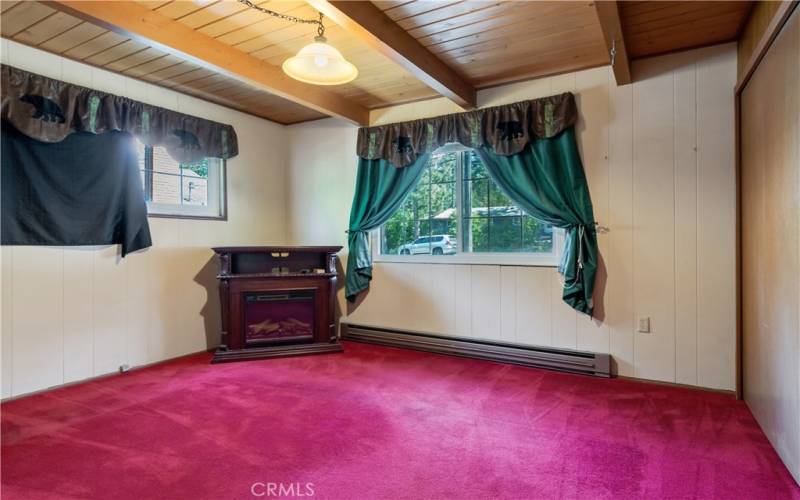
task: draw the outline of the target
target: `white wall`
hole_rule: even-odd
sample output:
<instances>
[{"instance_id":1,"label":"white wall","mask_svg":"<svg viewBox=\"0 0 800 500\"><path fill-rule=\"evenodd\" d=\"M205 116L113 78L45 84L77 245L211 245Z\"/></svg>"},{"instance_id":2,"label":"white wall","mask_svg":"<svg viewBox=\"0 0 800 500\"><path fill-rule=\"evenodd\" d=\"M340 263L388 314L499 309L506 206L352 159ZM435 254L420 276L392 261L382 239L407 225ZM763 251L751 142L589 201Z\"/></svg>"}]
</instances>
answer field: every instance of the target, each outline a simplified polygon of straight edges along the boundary
<instances>
[{"instance_id":1,"label":"white wall","mask_svg":"<svg viewBox=\"0 0 800 500\"><path fill-rule=\"evenodd\" d=\"M77 63L3 39L1 59L5 63L43 75L133 98L144 102L234 125L239 141L239 155L227 162L228 221L208 221L150 218L153 247L119 260L117 246L87 247L2 247L2 397L7 397L115 371L123 364L140 365L206 349L218 343L219 317L215 278L218 266L209 247L230 244L284 244L286 240L285 183L288 132L285 127L133 79Z\"/></svg>"},{"instance_id":2,"label":"white wall","mask_svg":"<svg viewBox=\"0 0 800 500\"><path fill-rule=\"evenodd\" d=\"M598 238L608 277L599 285L601 322L575 313L561 302L558 277L553 268L424 264L377 264L371 292L346 320L372 325L612 353L622 375L726 389L734 388L735 321L733 103L735 45L725 45L647 60L634 64L635 84L618 88L606 67L479 91L481 107L570 91L576 93L581 114L578 135L598 221L612 230ZM225 244L344 244L354 183L356 128L334 118L284 127L154 86L2 40L2 62L35 72L234 125L239 137L240 155L228 162L228 222L150 218L154 247L119 261L116 247L2 247L2 397L6 397L114 371L122 364L139 365L205 349L216 344L219 318L214 279L217 266L208 247ZM438 99L372 111L373 123L386 123L458 111L448 100ZM634 333L635 320L640 314L653 317L653 334Z\"/></svg>"},{"instance_id":3,"label":"white wall","mask_svg":"<svg viewBox=\"0 0 800 500\"><path fill-rule=\"evenodd\" d=\"M612 353L621 375L731 390L735 387L735 205L733 92L736 70L736 46L730 44L634 62L635 84L617 88L609 67L600 68L479 91L479 106L489 106L570 91L576 93L581 118L577 130L597 220L611 231L599 236L600 252L607 271L598 286L600 322L574 312L561 302L559 280L554 268L464 265L377 263L370 293L345 320L369 325ZM345 234L355 178L355 127L333 119L290 126L290 166L288 177L289 240L295 244L346 244ZM373 125L460 111L447 100L438 99L372 111ZM651 316L653 332L648 334L634 332L637 316Z\"/></svg>"}]
</instances>

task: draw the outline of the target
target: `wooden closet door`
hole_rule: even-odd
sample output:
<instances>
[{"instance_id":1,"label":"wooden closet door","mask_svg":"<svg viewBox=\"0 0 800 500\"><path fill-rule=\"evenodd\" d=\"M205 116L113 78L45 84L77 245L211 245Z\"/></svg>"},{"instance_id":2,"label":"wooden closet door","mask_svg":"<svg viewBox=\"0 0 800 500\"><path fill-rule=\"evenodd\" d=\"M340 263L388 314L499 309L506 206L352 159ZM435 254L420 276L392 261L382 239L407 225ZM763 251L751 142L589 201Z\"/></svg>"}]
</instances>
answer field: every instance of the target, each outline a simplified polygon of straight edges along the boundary
<instances>
[{"instance_id":1,"label":"wooden closet door","mask_svg":"<svg viewBox=\"0 0 800 500\"><path fill-rule=\"evenodd\" d=\"M743 382L745 399L766 434L796 479L800 480L800 8L795 10L741 94L741 179Z\"/></svg>"}]
</instances>

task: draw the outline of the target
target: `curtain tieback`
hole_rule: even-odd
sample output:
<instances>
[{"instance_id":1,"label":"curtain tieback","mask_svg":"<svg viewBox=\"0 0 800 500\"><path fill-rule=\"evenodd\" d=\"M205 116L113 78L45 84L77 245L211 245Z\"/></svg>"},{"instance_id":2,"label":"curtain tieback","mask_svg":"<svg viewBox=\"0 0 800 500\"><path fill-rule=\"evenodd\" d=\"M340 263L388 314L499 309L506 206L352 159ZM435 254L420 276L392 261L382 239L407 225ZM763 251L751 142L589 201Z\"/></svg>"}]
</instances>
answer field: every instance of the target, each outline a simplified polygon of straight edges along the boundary
<instances>
[{"instance_id":1,"label":"curtain tieback","mask_svg":"<svg viewBox=\"0 0 800 500\"><path fill-rule=\"evenodd\" d=\"M584 265L584 245L586 238L586 232L588 227L596 233L606 233L610 231L608 227L600 225L598 222L593 222L589 224L578 224L578 246L579 244L578 252L577 265L578 269L583 269Z\"/></svg>"},{"instance_id":2,"label":"curtain tieback","mask_svg":"<svg viewBox=\"0 0 800 500\"><path fill-rule=\"evenodd\" d=\"M566 227L567 230L574 228L577 228L577 247L578 245L576 260L576 270L574 278L569 284L566 279L560 280L563 289L564 288L571 287L577 284L581 279L584 266L584 261L583 248L587 224L573 224ZM563 271L561 271L563 277L566 270L565 266ZM566 264L562 262L562 267Z\"/></svg>"},{"instance_id":3,"label":"curtain tieback","mask_svg":"<svg viewBox=\"0 0 800 500\"><path fill-rule=\"evenodd\" d=\"M593 227L599 225L595 222L590 224L584 224L580 223L567 226L567 229L576 228L578 233L577 241L578 249L576 262L577 264L577 269L583 269L584 265L584 258L583 251L584 243L586 236L587 226Z\"/></svg>"}]
</instances>

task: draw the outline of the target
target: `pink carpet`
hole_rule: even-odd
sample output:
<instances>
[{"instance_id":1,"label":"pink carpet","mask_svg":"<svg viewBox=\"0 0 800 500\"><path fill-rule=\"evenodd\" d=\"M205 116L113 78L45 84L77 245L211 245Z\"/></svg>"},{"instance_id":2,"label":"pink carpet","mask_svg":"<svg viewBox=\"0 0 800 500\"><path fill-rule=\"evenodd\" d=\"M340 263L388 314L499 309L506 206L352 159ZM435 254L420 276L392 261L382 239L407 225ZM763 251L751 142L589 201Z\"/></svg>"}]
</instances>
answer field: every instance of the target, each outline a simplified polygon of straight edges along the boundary
<instances>
[{"instance_id":1,"label":"pink carpet","mask_svg":"<svg viewBox=\"0 0 800 500\"><path fill-rule=\"evenodd\" d=\"M345 354L209 365L207 355L198 355L126 374L52 391L2 404L2 499L208 499L253 498L251 490L265 498L290 495L330 499L469 499L636 498L799 499L800 492L744 404L726 395L619 380L608 380L360 344L348 343Z\"/></svg>"}]
</instances>

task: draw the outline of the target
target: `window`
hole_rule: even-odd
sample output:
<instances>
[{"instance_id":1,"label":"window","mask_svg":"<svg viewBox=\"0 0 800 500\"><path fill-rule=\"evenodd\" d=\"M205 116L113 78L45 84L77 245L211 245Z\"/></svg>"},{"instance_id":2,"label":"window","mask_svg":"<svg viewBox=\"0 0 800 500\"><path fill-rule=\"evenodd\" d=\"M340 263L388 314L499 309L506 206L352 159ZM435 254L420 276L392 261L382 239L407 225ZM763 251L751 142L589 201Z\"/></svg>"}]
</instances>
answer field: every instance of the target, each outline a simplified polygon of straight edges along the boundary
<instances>
[{"instance_id":1,"label":"window","mask_svg":"<svg viewBox=\"0 0 800 500\"><path fill-rule=\"evenodd\" d=\"M182 164L173 159L167 152L165 148L160 146L155 147L147 146L137 141L140 173L149 215L172 217L212 218L219 219L225 218L225 179L224 175L225 161L217 158L206 158L190 164Z\"/></svg>"},{"instance_id":2,"label":"window","mask_svg":"<svg viewBox=\"0 0 800 500\"><path fill-rule=\"evenodd\" d=\"M433 153L417 185L402 206L376 234L377 260L389 261L428 260L439 262L510 263L526 264L556 265L562 239L562 232L526 214L509 199L490 178L482 161L475 151L456 145L448 145Z\"/></svg>"}]
</instances>

